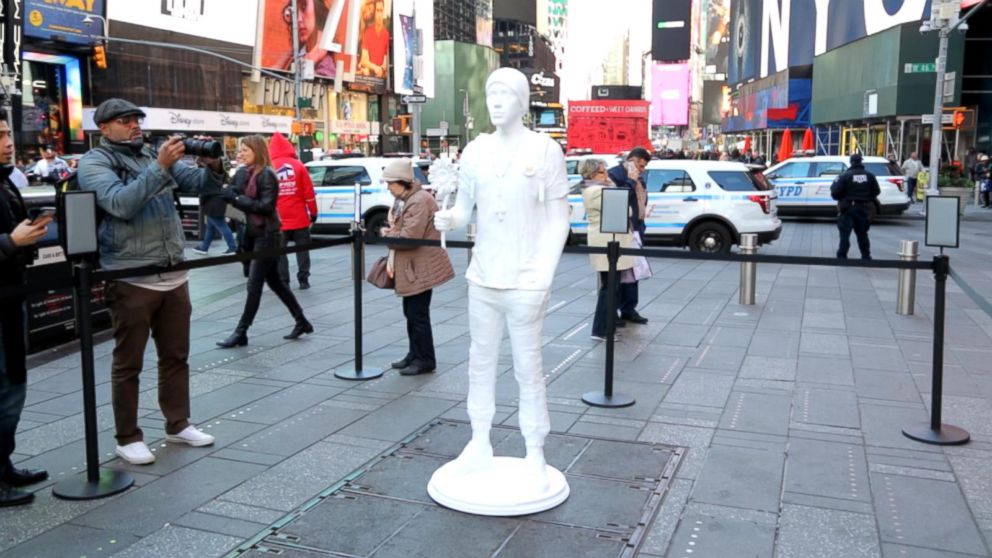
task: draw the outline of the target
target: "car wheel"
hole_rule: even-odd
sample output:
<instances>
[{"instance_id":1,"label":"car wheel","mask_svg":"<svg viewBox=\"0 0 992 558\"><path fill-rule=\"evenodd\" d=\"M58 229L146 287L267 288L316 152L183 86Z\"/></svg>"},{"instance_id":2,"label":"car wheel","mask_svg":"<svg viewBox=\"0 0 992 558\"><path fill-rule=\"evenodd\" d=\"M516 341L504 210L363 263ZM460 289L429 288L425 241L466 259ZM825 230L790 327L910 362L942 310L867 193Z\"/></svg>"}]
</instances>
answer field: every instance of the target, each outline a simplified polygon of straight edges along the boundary
<instances>
[{"instance_id":1,"label":"car wheel","mask_svg":"<svg viewBox=\"0 0 992 558\"><path fill-rule=\"evenodd\" d=\"M367 240L373 240L381 238L380 230L388 225L387 214L381 211L373 214L367 217L365 227L366 231L365 235Z\"/></svg>"},{"instance_id":2,"label":"car wheel","mask_svg":"<svg viewBox=\"0 0 992 558\"><path fill-rule=\"evenodd\" d=\"M733 241L732 237L727 227L719 223L713 222L708 222L698 225L693 228L689 237L689 247L691 251L710 253L725 253L729 252Z\"/></svg>"}]
</instances>

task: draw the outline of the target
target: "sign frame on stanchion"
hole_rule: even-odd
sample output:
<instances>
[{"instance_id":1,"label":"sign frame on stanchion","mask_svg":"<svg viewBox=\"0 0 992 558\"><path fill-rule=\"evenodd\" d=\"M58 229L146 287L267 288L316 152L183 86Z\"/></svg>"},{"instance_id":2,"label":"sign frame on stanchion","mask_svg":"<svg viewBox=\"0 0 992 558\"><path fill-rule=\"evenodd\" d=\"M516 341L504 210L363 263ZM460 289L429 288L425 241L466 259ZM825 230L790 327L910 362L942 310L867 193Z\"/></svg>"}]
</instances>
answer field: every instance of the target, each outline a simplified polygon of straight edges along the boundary
<instances>
[{"instance_id":1,"label":"sign frame on stanchion","mask_svg":"<svg viewBox=\"0 0 992 558\"><path fill-rule=\"evenodd\" d=\"M89 260L98 250L96 235L96 194L91 191L65 192L59 227L61 240L66 257L77 262L73 265L74 285L74 297L80 344L86 460L86 472L63 480L53 487L53 496L69 500L92 500L111 496L125 491L135 483L133 477L125 471L100 468L97 427L91 304L91 292L93 267Z\"/></svg>"},{"instance_id":2,"label":"sign frame on stanchion","mask_svg":"<svg viewBox=\"0 0 992 558\"><path fill-rule=\"evenodd\" d=\"M959 427L942 423L942 402L946 284L950 269L949 257L942 252L945 247L957 247L959 243L960 229L959 199L955 196L928 196L926 202L926 246L940 247L941 253L934 257L935 296L933 318L932 381L930 419L929 423L917 424L903 429L903 434L913 440L934 445L961 445L970 441L970 433Z\"/></svg>"},{"instance_id":3,"label":"sign frame on stanchion","mask_svg":"<svg viewBox=\"0 0 992 558\"><path fill-rule=\"evenodd\" d=\"M617 265L619 258L620 243L616 240L616 234L629 234L628 203L628 189L604 188L602 192L600 218L600 233L613 234L613 240L607 243L608 274L607 272L605 363L604 388L602 392L596 391L586 392L581 398L583 402L591 406L605 408L620 408L634 405L635 399L626 395L613 393L614 373L614 350L617 314L617 299L618 279Z\"/></svg>"},{"instance_id":4,"label":"sign frame on stanchion","mask_svg":"<svg viewBox=\"0 0 992 558\"><path fill-rule=\"evenodd\" d=\"M351 227L354 294L354 322L355 350L354 367L350 369L340 369L333 372L336 378L353 381L365 381L380 378L383 374L383 369L366 367L363 362L362 323L362 291L365 278L364 261L365 230L362 219L361 202L362 187L357 182L354 187L354 215Z\"/></svg>"}]
</instances>

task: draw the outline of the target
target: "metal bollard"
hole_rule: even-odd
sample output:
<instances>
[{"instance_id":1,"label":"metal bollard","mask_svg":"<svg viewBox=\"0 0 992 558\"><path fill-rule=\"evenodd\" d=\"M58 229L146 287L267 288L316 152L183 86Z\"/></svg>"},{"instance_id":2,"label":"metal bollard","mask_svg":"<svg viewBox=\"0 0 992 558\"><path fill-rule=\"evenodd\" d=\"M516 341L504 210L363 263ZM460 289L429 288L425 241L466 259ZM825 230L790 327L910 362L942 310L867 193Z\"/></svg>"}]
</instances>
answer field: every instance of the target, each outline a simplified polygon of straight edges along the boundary
<instances>
[{"instance_id":1,"label":"metal bollard","mask_svg":"<svg viewBox=\"0 0 992 558\"><path fill-rule=\"evenodd\" d=\"M476 237L476 233L477 227L476 223L470 223L467 227L467 240L470 242L474 242ZM467 251L468 264L470 264L472 259L473 251L470 247Z\"/></svg>"},{"instance_id":2,"label":"metal bollard","mask_svg":"<svg viewBox=\"0 0 992 558\"><path fill-rule=\"evenodd\" d=\"M756 263L752 262L741 262L740 275L739 303L743 305L754 305L756 302ZM757 235L752 233L748 233L740 235L740 242L739 246L741 254L750 255L757 253L758 239Z\"/></svg>"},{"instance_id":3,"label":"metal bollard","mask_svg":"<svg viewBox=\"0 0 992 558\"><path fill-rule=\"evenodd\" d=\"M913 315L915 304L916 270L910 269L901 269L899 275L897 297L897 314L902 315ZM918 241L901 240L900 243L900 249L898 253L900 260L905 261L917 261L919 253Z\"/></svg>"}]
</instances>

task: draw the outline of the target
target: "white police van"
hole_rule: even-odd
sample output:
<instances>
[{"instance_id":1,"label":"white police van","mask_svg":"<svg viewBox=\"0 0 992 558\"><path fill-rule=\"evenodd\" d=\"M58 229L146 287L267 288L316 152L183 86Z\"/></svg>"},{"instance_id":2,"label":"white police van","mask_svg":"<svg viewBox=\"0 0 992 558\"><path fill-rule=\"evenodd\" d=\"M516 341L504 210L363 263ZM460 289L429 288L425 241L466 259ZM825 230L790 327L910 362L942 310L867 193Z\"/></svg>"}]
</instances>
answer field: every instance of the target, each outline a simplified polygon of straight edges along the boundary
<instances>
[{"instance_id":1,"label":"white police van","mask_svg":"<svg viewBox=\"0 0 992 558\"><path fill-rule=\"evenodd\" d=\"M644 176L648 192L647 209L645 221L647 242L657 241L687 247L694 251L707 252L728 252L733 244L739 243L741 233L756 233L761 244L774 241L780 236L782 224L776 212L776 193L760 175L741 163L686 160L653 160L648 163ZM569 194L572 235L585 235L589 228L580 190L576 185Z\"/></svg>"},{"instance_id":2,"label":"white police van","mask_svg":"<svg viewBox=\"0 0 992 558\"><path fill-rule=\"evenodd\" d=\"M849 156L815 156L802 158L792 158L771 167L764 172L765 179L773 185L779 196L778 203L779 214L783 216L836 216L836 201L832 199L830 191L831 185L838 176L849 168ZM875 206L875 213L881 215L899 215L910 206L904 175L898 166L884 158L867 156L862 159L866 169L877 177L881 192Z\"/></svg>"},{"instance_id":3,"label":"white police van","mask_svg":"<svg viewBox=\"0 0 992 558\"><path fill-rule=\"evenodd\" d=\"M316 232L339 232L349 227L353 220L355 203L354 196L356 183L361 187L361 210L368 236L378 236L380 229L387 225L387 213L395 201L382 180L383 168L392 159L385 157L358 157L354 158L328 159L309 162L306 166L314 185L318 210L318 217L314 228ZM414 178L426 185L427 179L416 161L413 165Z\"/></svg>"}]
</instances>

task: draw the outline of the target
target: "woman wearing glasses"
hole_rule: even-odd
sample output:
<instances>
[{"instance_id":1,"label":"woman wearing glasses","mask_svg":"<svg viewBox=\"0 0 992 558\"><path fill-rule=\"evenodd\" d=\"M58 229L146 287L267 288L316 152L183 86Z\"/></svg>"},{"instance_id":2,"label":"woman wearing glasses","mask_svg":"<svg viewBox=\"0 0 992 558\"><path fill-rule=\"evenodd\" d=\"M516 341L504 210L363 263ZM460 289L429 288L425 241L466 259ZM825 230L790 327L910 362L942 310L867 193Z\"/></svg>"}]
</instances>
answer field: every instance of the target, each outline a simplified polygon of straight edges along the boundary
<instances>
[{"instance_id":1,"label":"woman wearing glasses","mask_svg":"<svg viewBox=\"0 0 992 558\"><path fill-rule=\"evenodd\" d=\"M582 180L580 187L588 223L587 242L590 247L606 247L608 242L615 238L623 249L631 247L632 233L617 235L600 232L602 193L605 188L616 188L608 175L605 161L598 159L586 159L580 163L578 170ZM602 254L590 254L590 262L595 271L599 272L599 289L597 303L592 326L591 338L600 341L605 340L607 334L606 327L606 312L607 278L609 266L607 256ZM617 271L631 269L634 264L633 258L621 255L617 264ZM619 287L614 300L619 301Z\"/></svg>"}]
</instances>

